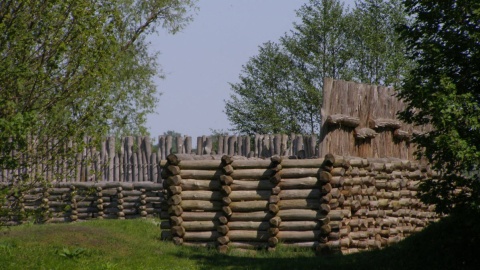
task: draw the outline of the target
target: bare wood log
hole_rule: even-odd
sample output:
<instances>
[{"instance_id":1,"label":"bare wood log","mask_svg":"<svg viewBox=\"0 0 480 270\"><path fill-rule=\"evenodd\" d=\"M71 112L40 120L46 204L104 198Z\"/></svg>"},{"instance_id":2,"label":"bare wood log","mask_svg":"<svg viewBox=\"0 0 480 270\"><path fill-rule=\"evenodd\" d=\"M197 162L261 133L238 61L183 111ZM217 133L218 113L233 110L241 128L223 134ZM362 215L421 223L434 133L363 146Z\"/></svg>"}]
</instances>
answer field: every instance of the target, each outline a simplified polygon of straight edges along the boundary
<instances>
[{"instance_id":1,"label":"bare wood log","mask_svg":"<svg viewBox=\"0 0 480 270\"><path fill-rule=\"evenodd\" d=\"M315 230L319 230L323 224L317 221L284 221L278 226L281 231L302 231Z\"/></svg>"},{"instance_id":2,"label":"bare wood log","mask_svg":"<svg viewBox=\"0 0 480 270\"><path fill-rule=\"evenodd\" d=\"M274 217L269 220L269 224L273 227L279 227L279 225L280 225L282 221L280 217L276 216L277 217Z\"/></svg>"},{"instance_id":3,"label":"bare wood log","mask_svg":"<svg viewBox=\"0 0 480 270\"><path fill-rule=\"evenodd\" d=\"M182 226L173 226L170 230L173 236L183 237L185 233L186 232L184 227Z\"/></svg>"},{"instance_id":4,"label":"bare wood log","mask_svg":"<svg viewBox=\"0 0 480 270\"><path fill-rule=\"evenodd\" d=\"M220 170L181 170L180 175L182 178L187 179L210 180L217 179L224 173Z\"/></svg>"},{"instance_id":5,"label":"bare wood log","mask_svg":"<svg viewBox=\"0 0 480 270\"><path fill-rule=\"evenodd\" d=\"M180 181L180 185L184 191L191 190L219 190L221 187L221 183L218 181L210 180L212 181L204 180L183 179Z\"/></svg>"},{"instance_id":6,"label":"bare wood log","mask_svg":"<svg viewBox=\"0 0 480 270\"><path fill-rule=\"evenodd\" d=\"M221 237L217 238L217 242L221 245L225 246L226 245L230 242L230 240L228 236L224 235L225 236L219 236Z\"/></svg>"},{"instance_id":7,"label":"bare wood log","mask_svg":"<svg viewBox=\"0 0 480 270\"><path fill-rule=\"evenodd\" d=\"M227 165L223 167L222 170L226 175L231 175L234 171L233 167L231 165Z\"/></svg>"},{"instance_id":8,"label":"bare wood log","mask_svg":"<svg viewBox=\"0 0 480 270\"><path fill-rule=\"evenodd\" d=\"M231 241L259 241L263 242L263 241L267 242L270 236L269 237L268 231L248 230L230 230L228 234L228 238L229 237Z\"/></svg>"},{"instance_id":9,"label":"bare wood log","mask_svg":"<svg viewBox=\"0 0 480 270\"><path fill-rule=\"evenodd\" d=\"M233 212L230 218L230 221L269 221L272 217L276 216L275 215L267 211L258 211L254 212Z\"/></svg>"},{"instance_id":10,"label":"bare wood log","mask_svg":"<svg viewBox=\"0 0 480 270\"><path fill-rule=\"evenodd\" d=\"M168 208L168 212L170 215L181 216L183 212L183 210L181 206L177 205L173 205Z\"/></svg>"},{"instance_id":11,"label":"bare wood log","mask_svg":"<svg viewBox=\"0 0 480 270\"><path fill-rule=\"evenodd\" d=\"M229 195L232 191L231 187L226 185L222 185L220 189L223 194L225 195Z\"/></svg>"},{"instance_id":12,"label":"bare wood log","mask_svg":"<svg viewBox=\"0 0 480 270\"><path fill-rule=\"evenodd\" d=\"M271 236L276 236L278 234L279 230L278 228L273 227L268 229L268 234Z\"/></svg>"},{"instance_id":13,"label":"bare wood log","mask_svg":"<svg viewBox=\"0 0 480 270\"><path fill-rule=\"evenodd\" d=\"M325 194L329 193L332 189L332 188L331 184L327 183L327 184L321 186L320 188L320 192L322 195Z\"/></svg>"},{"instance_id":14,"label":"bare wood log","mask_svg":"<svg viewBox=\"0 0 480 270\"><path fill-rule=\"evenodd\" d=\"M174 154L168 154L168 157L167 155L166 159L168 163L169 164L174 166L178 166L180 162L180 161L176 155ZM170 149L166 149L169 151L170 151ZM168 138L167 136L167 140L168 142ZM171 136L170 139L171 141Z\"/></svg>"},{"instance_id":15,"label":"bare wood log","mask_svg":"<svg viewBox=\"0 0 480 270\"><path fill-rule=\"evenodd\" d=\"M175 195L171 196L168 200L168 204L171 205L176 205L181 204L182 200L182 197L179 195Z\"/></svg>"},{"instance_id":16,"label":"bare wood log","mask_svg":"<svg viewBox=\"0 0 480 270\"><path fill-rule=\"evenodd\" d=\"M320 198L322 194L320 190L319 189L315 189L309 190L311 189L307 189L301 190L303 189L299 189L297 190L282 190L279 194L279 196L281 200L292 199L316 199Z\"/></svg>"},{"instance_id":17,"label":"bare wood log","mask_svg":"<svg viewBox=\"0 0 480 270\"><path fill-rule=\"evenodd\" d=\"M220 177L220 181L223 183L221 184L230 185L234 182L232 181L234 181L232 177L227 175L221 175Z\"/></svg>"},{"instance_id":18,"label":"bare wood log","mask_svg":"<svg viewBox=\"0 0 480 270\"><path fill-rule=\"evenodd\" d=\"M189 211L193 210L214 211L220 211L223 205L224 204L220 201L214 201L194 200L182 200L180 204L183 209L184 210Z\"/></svg>"},{"instance_id":19,"label":"bare wood log","mask_svg":"<svg viewBox=\"0 0 480 270\"><path fill-rule=\"evenodd\" d=\"M320 204L319 208L319 212L324 215L327 215L330 211L331 210L329 204Z\"/></svg>"},{"instance_id":20,"label":"bare wood log","mask_svg":"<svg viewBox=\"0 0 480 270\"><path fill-rule=\"evenodd\" d=\"M372 129L368 128L356 128L355 131L355 138L358 139L363 139L372 138L376 137L377 133Z\"/></svg>"},{"instance_id":21,"label":"bare wood log","mask_svg":"<svg viewBox=\"0 0 480 270\"><path fill-rule=\"evenodd\" d=\"M179 216L171 216L169 217L170 219L170 223L175 226L178 226L182 224L183 222L183 218Z\"/></svg>"},{"instance_id":22,"label":"bare wood log","mask_svg":"<svg viewBox=\"0 0 480 270\"><path fill-rule=\"evenodd\" d=\"M182 187L180 186L169 186L168 189L172 195L181 194L182 192Z\"/></svg>"},{"instance_id":23,"label":"bare wood log","mask_svg":"<svg viewBox=\"0 0 480 270\"><path fill-rule=\"evenodd\" d=\"M286 168L282 169L282 178L295 178L312 177L316 177L319 170L318 168Z\"/></svg>"},{"instance_id":24,"label":"bare wood log","mask_svg":"<svg viewBox=\"0 0 480 270\"><path fill-rule=\"evenodd\" d=\"M318 186L318 181L317 177L305 177L303 178L292 178L282 179L279 184L280 187L284 189L307 189L314 188Z\"/></svg>"},{"instance_id":25,"label":"bare wood log","mask_svg":"<svg viewBox=\"0 0 480 270\"><path fill-rule=\"evenodd\" d=\"M333 114L335 115L331 115L327 116L325 123L329 124L330 125L337 125L355 128L356 127L360 124L360 120L358 117L345 115L341 114Z\"/></svg>"},{"instance_id":26,"label":"bare wood log","mask_svg":"<svg viewBox=\"0 0 480 270\"><path fill-rule=\"evenodd\" d=\"M183 221L206 221L217 220L221 217L223 216L223 212L217 211L219 212L189 212L187 211L182 213L182 217Z\"/></svg>"},{"instance_id":27,"label":"bare wood log","mask_svg":"<svg viewBox=\"0 0 480 270\"><path fill-rule=\"evenodd\" d=\"M222 163L217 160L182 160L179 166L182 170L202 170L215 171L221 168L220 164Z\"/></svg>"},{"instance_id":28,"label":"bare wood log","mask_svg":"<svg viewBox=\"0 0 480 270\"><path fill-rule=\"evenodd\" d=\"M323 184L330 183L332 180L332 176L329 172L321 170L319 171L318 172L318 179L319 183Z\"/></svg>"},{"instance_id":29,"label":"bare wood log","mask_svg":"<svg viewBox=\"0 0 480 270\"><path fill-rule=\"evenodd\" d=\"M223 196L222 201L225 206L229 206L232 202L232 199L228 197L224 197Z\"/></svg>"},{"instance_id":30,"label":"bare wood log","mask_svg":"<svg viewBox=\"0 0 480 270\"><path fill-rule=\"evenodd\" d=\"M295 199L291 200L283 200L279 201L278 205L280 210L291 209L310 209L312 210L319 209L320 205L320 201L317 199Z\"/></svg>"},{"instance_id":31,"label":"bare wood log","mask_svg":"<svg viewBox=\"0 0 480 270\"><path fill-rule=\"evenodd\" d=\"M274 173L272 170L268 169L237 169L231 175L233 179L269 179Z\"/></svg>"},{"instance_id":32,"label":"bare wood log","mask_svg":"<svg viewBox=\"0 0 480 270\"><path fill-rule=\"evenodd\" d=\"M310 230L306 231L281 231L277 234L277 238L281 241L287 242L300 241L312 241L316 240L320 237L321 233L320 230Z\"/></svg>"},{"instance_id":33,"label":"bare wood log","mask_svg":"<svg viewBox=\"0 0 480 270\"><path fill-rule=\"evenodd\" d=\"M280 210L277 215L284 221L304 220L306 221L317 220L325 217L325 215L323 215L317 211L315 210L293 209L295 210Z\"/></svg>"},{"instance_id":34,"label":"bare wood log","mask_svg":"<svg viewBox=\"0 0 480 270\"><path fill-rule=\"evenodd\" d=\"M369 127L373 129L383 128L387 128L398 129L401 127L401 122L395 119L390 119L381 118L377 119L370 119L369 122Z\"/></svg>"},{"instance_id":35,"label":"bare wood log","mask_svg":"<svg viewBox=\"0 0 480 270\"><path fill-rule=\"evenodd\" d=\"M223 214L227 217L230 217L233 213L232 209L228 206L223 206L222 209Z\"/></svg>"},{"instance_id":36,"label":"bare wood log","mask_svg":"<svg viewBox=\"0 0 480 270\"><path fill-rule=\"evenodd\" d=\"M412 138L412 134L407 131L402 130L400 129L396 129L393 134L394 138L398 140L410 141Z\"/></svg>"},{"instance_id":37,"label":"bare wood log","mask_svg":"<svg viewBox=\"0 0 480 270\"><path fill-rule=\"evenodd\" d=\"M275 195L271 195L268 200L269 203L273 204L277 204L280 200L279 196Z\"/></svg>"},{"instance_id":38,"label":"bare wood log","mask_svg":"<svg viewBox=\"0 0 480 270\"><path fill-rule=\"evenodd\" d=\"M261 168L266 168L270 165L271 161L267 160L257 159L259 160L233 160L233 162L231 164L235 171L236 170L254 169Z\"/></svg>"},{"instance_id":39,"label":"bare wood log","mask_svg":"<svg viewBox=\"0 0 480 270\"><path fill-rule=\"evenodd\" d=\"M216 231L203 231L199 232L193 231L190 232L186 231L183 237L184 241L217 241L218 238L222 236L221 234Z\"/></svg>"},{"instance_id":40,"label":"bare wood log","mask_svg":"<svg viewBox=\"0 0 480 270\"><path fill-rule=\"evenodd\" d=\"M280 240L276 237L270 237L268 240L268 244L270 247L274 247L274 246L278 245L279 241Z\"/></svg>"},{"instance_id":41,"label":"bare wood log","mask_svg":"<svg viewBox=\"0 0 480 270\"><path fill-rule=\"evenodd\" d=\"M232 221L228 223L228 225L229 229L234 230L259 230L264 231L269 230L270 226L269 222L265 221Z\"/></svg>"},{"instance_id":42,"label":"bare wood log","mask_svg":"<svg viewBox=\"0 0 480 270\"><path fill-rule=\"evenodd\" d=\"M252 181L236 180L230 186L232 190L270 190L276 186L268 180Z\"/></svg>"},{"instance_id":43,"label":"bare wood log","mask_svg":"<svg viewBox=\"0 0 480 270\"><path fill-rule=\"evenodd\" d=\"M234 211L238 211L242 212L247 211L258 211L263 210L268 208L268 202L266 201L244 201L242 202L233 202L229 205L232 210Z\"/></svg>"},{"instance_id":44,"label":"bare wood log","mask_svg":"<svg viewBox=\"0 0 480 270\"><path fill-rule=\"evenodd\" d=\"M167 184L173 186L177 186L181 185L182 179L183 178L179 175L172 175L174 176L169 176L166 181L167 181Z\"/></svg>"},{"instance_id":45,"label":"bare wood log","mask_svg":"<svg viewBox=\"0 0 480 270\"><path fill-rule=\"evenodd\" d=\"M193 191L183 191L181 194L181 198L184 200L203 200L218 201L222 200L223 196L223 194L219 191L206 191L197 190Z\"/></svg>"},{"instance_id":46,"label":"bare wood log","mask_svg":"<svg viewBox=\"0 0 480 270\"><path fill-rule=\"evenodd\" d=\"M324 160L325 159L283 159L281 163L281 164L284 169L287 168L316 168L318 169L323 164Z\"/></svg>"},{"instance_id":47,"label":"bare wood log","mask_svg":"<svg viewBox=\"0 0 480 270\"><path fill-rule=\"evenodd\" d=\"M269 203L268 208L270 212L275 214L279 212L279 206L275 204L270 204Z\"/></svg>"},{"instance_id":48,"label":"bare wood log","mask_svg":"<svg viewBox=\"0 0 480 270\"><path fill-rule=\"evenodd\" d=\"M341 167L335 167L330 171L332 172L330 172L332 176L344 176L345 174L345 168Z\"/></svg>"},{"instance_id":49,"label":"bare wood log","mask_svg":"<svg viewBox=\"0 0 480 270\"><path fill-rule=\"evenodd\" d=\"M233 190L229 195L229 197L233 200L231 201L254 200L268 200L271 194L272 193L268 190Z\"/></svg>"},{"instance_id":50,"label":"bare wood log","mask_svg":"<svg viewBox=\"0 0 480 270\"><path fill-rule=\"evenodd\" d=\"M182 223L182 227L185 228L186 231L213 231L218 226L218 222L212 221L187 221Z\"/></svg>"},{"instance_id":51,"label":"bare wood log","mask_svg":"<svg viewBox=\"0 0 480 270\"><path fill-rule=\"evenodd\" d=\"M165 167L167 168L165 168L167 172L168 172L172 175L176 175L180 174L180 168L179 166L169 165L167 166Z\"/></svg>"}]
</instances>

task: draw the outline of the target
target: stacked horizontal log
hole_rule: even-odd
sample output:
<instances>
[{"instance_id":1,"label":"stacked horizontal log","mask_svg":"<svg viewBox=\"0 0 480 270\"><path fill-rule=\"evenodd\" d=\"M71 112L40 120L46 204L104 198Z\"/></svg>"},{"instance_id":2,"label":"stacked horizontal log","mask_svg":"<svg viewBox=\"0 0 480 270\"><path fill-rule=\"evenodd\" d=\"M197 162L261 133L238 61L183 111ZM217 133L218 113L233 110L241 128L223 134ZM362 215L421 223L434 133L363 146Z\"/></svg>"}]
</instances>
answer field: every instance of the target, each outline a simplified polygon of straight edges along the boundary
<instances>
[{"instance_id":1,"label":"stacked horizontal log","mask_svg":"<svg viewBox=\"0 0 480 270\"><path fill-rule=\"evenodd\" d=\"M26 215L22 217L16 216L9 217L7 224L14 225L27 221L27 216L37 222L54 223L93 219L119 219L142 218L158 216L160 213L161 203L164 199L162 192L162 185L157 183L145 182L132 183L112 182L100 181L102 182L54 182L45 187L35 187L23 193L16 201L12 199L10 207L16 207L20 209L19 213L38 213L35 215Z\"/></svg>"},{"instance_id":2,"label":"stacked horizontal log","mask_svg":"<svg viewBox=\"0 0 480 270\"><path fill-rule=\"evenodd\" d=\"M231 175L233 174L234 170L231 164L234 161L227 155L223 155L221 164L222 172L220 176L221 187L220 191L223 204L222 211L222 215L218 219L219 223L217 226L217 230L219 234L217 239L218 249L221 253L226 253L228 250L228 245L230 241L228 234L230 229L228 225L230 218L233 213L230 206L232 202L230 195L232 191L231 189L231 185L234 181Z\"/></svg>"},{"instance_id":3,"label":"stacked horizontal log","mask_svg":"<svg viewBox=\"0 0 480 270\"><path fill-rule=\"evenodd\" d=\"M230 174L232 181L229 186L229 198L231 202L229 206L230 215L229 213L228 227L229 247L239 249L266 249L269 237L269 220L276 214L269 209L269 200L271 196L271 189L275 186L270 179L275 173L274 169L271 165L272 161L264 160L251 161L245 160L235 160L231 164L234 173Z\"/></svg>"},{"instance_id":4,"label":"stacked horizontal log","mask_svg":"<svg viewBox=\"0 0 480 270\"><path fill-rule=\"evenodd\" d=\"M331 206L330 218L332 223L334 214L339 223L332 227L338 227L337 231L332 230L329 241L338 241L337 245L342 253L346 254L361 251L381 248L397 242L410 235L421 230L426 226L439 218L432 207L424 204L416 197L419 183L427 177L427 167L409 161L392 158L376 159L370 158L366 159L338 156L332 170L332 186L330 206Z\"/></svg>"},{"instance_id":5,"label":"stacked horizontal log","mask_svg":"<svg viewBox=\"0 0 480 270\"><path fill-rule=\"evenodd\" d=\"M267 249L274 250L279 243L289 246L311 247L322 253L340 252L347 253L384 247L396 242L413 233L419 231L438 218L432 207L421 204L415 196L420 182L428 176L426 167L399 159L368 159L334 156L329 154L322 159L290 159L274 156L269 160L244 160L225 155L221 160L178 160L178 181L166 181L165 189L169 191L170 214L161 227L178 244L217 247L222 253L230 249Z\"/></svg>"}]
</instances>

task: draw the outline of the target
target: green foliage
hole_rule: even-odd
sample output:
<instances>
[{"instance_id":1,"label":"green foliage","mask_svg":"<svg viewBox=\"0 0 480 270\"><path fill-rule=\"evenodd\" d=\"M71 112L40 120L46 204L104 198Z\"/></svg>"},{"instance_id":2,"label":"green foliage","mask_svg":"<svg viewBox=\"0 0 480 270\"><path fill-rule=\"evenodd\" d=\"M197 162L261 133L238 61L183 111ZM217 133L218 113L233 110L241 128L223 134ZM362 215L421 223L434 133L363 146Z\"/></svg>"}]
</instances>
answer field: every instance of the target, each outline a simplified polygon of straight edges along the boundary
<instances>
[{"instance_id":1,"label":"green foliage","mask_svg":"<svg viewBox=\"0 0 480 270\"><path fill-rule=\"evenodd\" d=\"M60 250L56 250L56 252L54 253L58 254L58 255L68 259L78 259L78 258L86 253L87 249L79 247L72 249L67 248L69 247L64 247L64 248Z\"/></svg>"},{"instance_id":2,"label":"green foliage","mask_svg":"<svg viewBox=\"0 0 480 270\"><path fill-rule=\"evenodd\" d=\"M157 73L156 55L149 52L145 36L156 31L159 27L173 33L183 28L191 19L187 11L193 6L194 0L114 1L90 1L82 0L50 1L29 0L25 1L0 1L0 170L11 170L10 178L0 188L0 209L8 203L8 198L18 198L18 194L35 185L42 185L42 169L34 170L34 168L52 169L58 160L70 160L67 165L71 169L75 155L88 146L97 146L101 138L108 134L119 135L126 133L145 133L146 114L152 111L158 98L153 78Z\"/></svg>"},{"instance_id":3,"label":"green foliage","mask_svg":"<svg viewBox=\"0 0 480 270\"><path fill-rule=\"evenodd\" d=\"M240 76L240 83L230 85L235 94L230 95L231 100L226 102L225 111L230 121L235 124L235 129L242 133L252 134L256 133L265 134L296 132L301 132L301 128L296 119L299 103L295 101L296 97L293 88L292 78L293 74L290 71L291 61L280 46L271 42L266 42L260 49L259 55L251 58L243 68L244 75Z\"/></svg>"},{"instance_id":4,"label":"green foliage","mask_svg":"<svg viewBox=\"0 0 480 270\"><path fill-rule=\"evenodd\" d=\"M1 236L0 249L1 269L180 269L477 269L480 262L477 249L480 242L480 214L476 213L461 213L457 212L444 219L429 226L423 231L385 249L346 255L316 256L312 250L300 248L289 248L280 244L275 252L248 252L232 251L225 255L206 248L176 246L169 242L159 241L159 233L158 226L149 220L104 220L67 224L55 224L15 227L7 234ZM87 250L85 256L81 255L74 259L66 259L54 252L67 245L70 250L81 247Z\"/></svg>"},{"instance_id":5,"label":"green foliage","mask_svg":"<svg viewBox=\"0 0 480 270\"><path fill-rule=\"evenodd\" d=\"M356 6L351 15L351 19L348 42L351 48L353 76L355 80L363 83L384 85L398 87L405 74L411 67L411 63L404 55L406 50L404 41L400 39L398 33L395 31L397 26L408 22L402 1L400 0L368 0L358 1L355 2Z\"/></svg>"},{"instance_id":6,"label":"green foliage","mask_svg":"<svg viewBox=\"0 0 480 270\"><path fill-rule=\"evenodd\" d=\"M409 68L409 62L404 56L404 44L398 39L398 35L394 30L396 24L406 22L407 18L398 0L377 0L359 1L352 11L345 8L339 0L312 0L297 11L300 22L294 24L294 30L282 37L278 43L268 42L260 46L258 55L251 58L243 67L238 83L231 84L232 93L229 100L225 102L225 112L235 131L248 134L261 133L303 133L318 134L320 131L323 78L330 77L335 79L352 80L367 83L383 84L396 86Z\"/></svg>"},{"instance_id":7,"label":"green foliage","mask_svg":"<svg viewBox=\"0 0 480 270\"><path fill-rule=\"evenodd\" d=\"M421 199L425 202L435 204L439 212L448 213L457 208L466 206L479 209L480 204L480 69L480 4L476 1L439 1L407 0L405 3L408 13L414 20L412 24L401 28L403 38L407 43L410 57L416 64L404 82L399 95L408 103L407 109L400 114L402 120L419 125L431 125L433 131L415 137L414 141L420 145L419 156L427 158L435 170L441 173L440 179L427 181L421 187Z\"/></svg>"}]
</instances>

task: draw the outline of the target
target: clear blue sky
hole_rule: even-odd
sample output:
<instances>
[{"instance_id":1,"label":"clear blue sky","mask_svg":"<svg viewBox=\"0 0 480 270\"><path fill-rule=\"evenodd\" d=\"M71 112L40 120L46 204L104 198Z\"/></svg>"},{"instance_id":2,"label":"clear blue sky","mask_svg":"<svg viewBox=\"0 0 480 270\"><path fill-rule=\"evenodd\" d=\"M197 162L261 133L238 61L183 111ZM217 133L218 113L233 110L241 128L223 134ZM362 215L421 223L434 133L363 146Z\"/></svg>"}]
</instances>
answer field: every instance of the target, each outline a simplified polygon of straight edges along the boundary
<instances>
[{"instance_id":1,"label":"clear blue sky","mask_svg":"<svg viewBox=\"0 0 480 270\"><path fill-rule=\"evenodd\" d=\"M151 37L152 49L160 52L159 62L167 78L156 80L158 91L162 93L156 108L156 113L148 117L147 125L153 138L161 135L168 130L173 130L182 134L192 136L195 140L196 136L211 135L210 129L223 130L228 131L231 127L224 112L224 100L228 99L231 92L229 83L236 83L243 65L253 56L257 54L259 46L268 41L276 41L287 32L293 29L293 22L297 20L295 11L309 0L199 0L198 5L199 9L193 20L182 32L172 35L163 32ZM346 5L353 5L353 0L346 0Z\"/></svg>"}]
</instances>

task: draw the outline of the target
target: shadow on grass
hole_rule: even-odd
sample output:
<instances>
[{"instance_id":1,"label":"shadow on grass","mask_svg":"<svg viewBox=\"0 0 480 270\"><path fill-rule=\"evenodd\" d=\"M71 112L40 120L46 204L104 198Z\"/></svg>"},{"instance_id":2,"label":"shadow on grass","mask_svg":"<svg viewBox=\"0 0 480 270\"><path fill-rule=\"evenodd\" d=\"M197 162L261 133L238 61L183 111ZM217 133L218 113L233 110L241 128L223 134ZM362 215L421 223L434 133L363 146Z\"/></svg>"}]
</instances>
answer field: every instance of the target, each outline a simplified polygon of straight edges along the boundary
<instances>
[{"instance_id":1,"label":"shadow on grass","mask_svg":"<svg viewBox=\"0 0 480 270\"><path fill-rule=\"evenodd\" d=\"M225 255L214 252L206 252L196 248L182 249L174 256L196 260L202 269L329 269L439 269L480 269L480 214L476 212L469 212L465 211L456 213L430 226L421 232L385 249L342 256L343 255L315 256L304 251L297 256L286 256L279 254L259 253L255 255L230 254Z\"/></svg>"}]
</instances>

